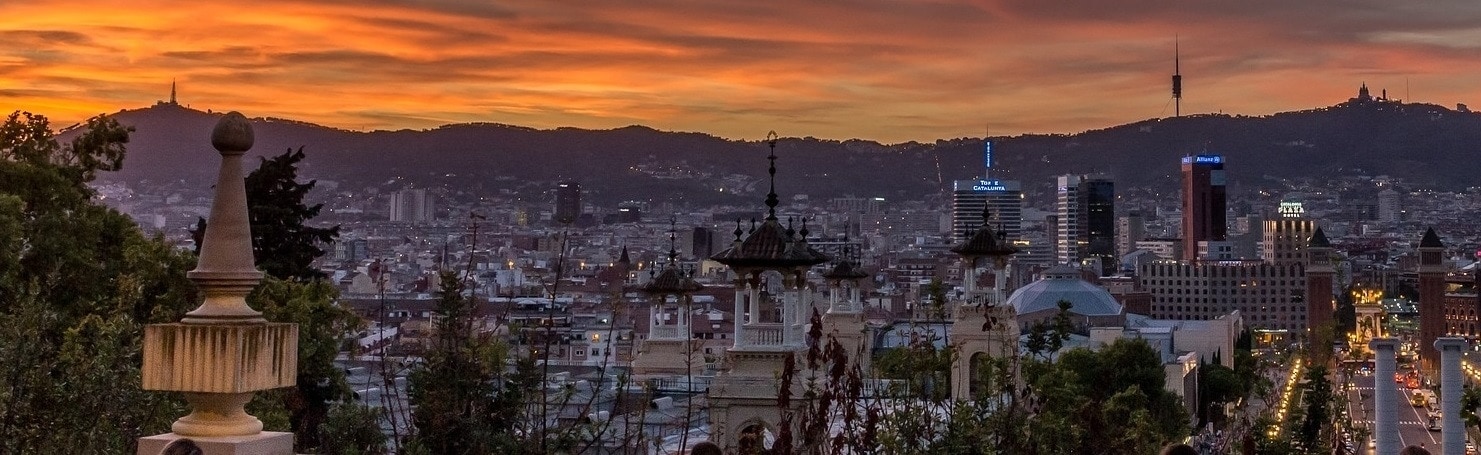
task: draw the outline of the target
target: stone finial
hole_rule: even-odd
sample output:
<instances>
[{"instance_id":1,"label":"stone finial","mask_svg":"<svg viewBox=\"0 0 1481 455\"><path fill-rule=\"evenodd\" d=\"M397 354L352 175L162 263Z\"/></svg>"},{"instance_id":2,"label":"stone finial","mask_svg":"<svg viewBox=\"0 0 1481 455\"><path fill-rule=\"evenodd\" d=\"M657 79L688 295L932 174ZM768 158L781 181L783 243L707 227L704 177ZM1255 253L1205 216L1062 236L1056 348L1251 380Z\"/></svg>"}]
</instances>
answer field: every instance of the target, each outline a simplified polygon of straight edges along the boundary
<instances>
[{"instance_id":1,"label":"stone finial","mask_svg":"<svg viewBox=\"0 0 1481 455\"><path fill-rule=\"evenodd\" d=\"M291 453L292 434L262 432L262 422L243 410L255 391L294 386L297 374L297 324L268 322L244 300L264 275L255 268L241 156L253 146L253 136L250 124L243 115L233 112L223 117L212 131L211 143L222 155L215 192L197 267L187 274L204 296L203 303L176 324L150 324L145 327L142 374L143 389L183 392L193 411L172 424L173 437L189 437L236 448L227 451L207 449L205 453ZM243 444L264 444L280 447L287 440L286 450L242 452ZM223 441L210 438L247 437Z\"/></svg>"},{"instance_id":2,"label":"stone finial","mask_svg":"<svg viewBox=\"0 0 1481 455\"><path fill-rule=\"evenodd\" d=\"M240 155L251 149L254 144L254 133L250 123L245 116L236 111L232 111L224 116L213 129L211 139L212 144L222 155Z\"/></svg>"},{"instance_id":3,"label":"stone finial","mask_svg":"<svg viewBox=\"0 0 1481 455\"><path fill-rule=\"evenodd\" d=\"M259 313L246 305L245 297L260 281L263 274L256 269L253 254L242 161L242 155L253 146L254 139L251 125L241 113L231 112L220 119L212 132L211 143L221 154L221 162L213 201L200 251L200 258L196 269L189 272L188 276L197 283L206 298L201 306L187 314L184 323L266 322Z\"/></svg>"}]
</instances>

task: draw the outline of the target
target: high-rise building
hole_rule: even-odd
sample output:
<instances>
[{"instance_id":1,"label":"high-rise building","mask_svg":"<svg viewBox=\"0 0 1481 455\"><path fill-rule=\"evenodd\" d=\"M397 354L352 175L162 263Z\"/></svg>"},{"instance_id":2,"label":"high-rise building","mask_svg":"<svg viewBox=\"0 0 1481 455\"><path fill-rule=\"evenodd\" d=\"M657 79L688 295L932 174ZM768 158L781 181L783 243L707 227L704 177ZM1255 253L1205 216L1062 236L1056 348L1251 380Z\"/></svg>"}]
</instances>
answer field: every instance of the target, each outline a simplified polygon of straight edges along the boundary
<instances>
[{"instance_id":1,"label":"high-rise building","mask_svg":"<svg viewBox=\"0 0 1481 455\"><path fill-rule=\"evenodd\" d=\"M1116 219L1114 213L1114 184L1111 180L1101 177L1066 175L1057 178L1056 218L1058 225L1056 231L1056 262L1061 263L1076 263L1085 259L1094 259L1101 263L1101 275L1107 275L1114 271L1117 261L1116 248Z\"/></svg>"},{"instance_id":2,"label":"high-rise building","mask_svg":"<svg viewBox=\"0 0 1481 455\"><path fill-rule=\"evenodd\" d=\"M1184 244L1183 251L1185 260L1197 260L1196 255L1199 250L1199 241L1225 241L1227 234L1227 220L1226 179L1224 171L1224 161L1221 155L1184 156L1181 161L1182 187L1182 240Z\"/></svg>"},{"instance_id":3,"label":"high-rise building","mask_svg":"<svg viewBox=\"0 0 1481 455\"><path fill-rule=\"evenodd\" d=\"M1084 211L1084 206L1080 197L1080 188L1081 176L1071 175L1063 175L1056 178L1056 190L1055 213L1052 217L1054 226L1052 230L1054 244L1055 260L1057 264L1078 263L1085 240L1082 235Z\"/></svg>"},{"instance_id":4,"label":"high-rise building","mask_svg":"<svg viewBox=\"0 0 1481 455\"><path fill-rule=\"evenodd\" d=\"M1400 203L1399 193L1392 188L1386 188L1377 194L1378 198L1377 211L1379 221L1390 223L1402 221L1402 210Z\"/></svg>"},{"instance_id":5,"label":"high-rise building","mask_svg":"<svg viewBox=\"0 0 1481 455\"><path fill-rule=\"evenodd\" d=\"M558 183L556 190L554 221L560 224L572 224L583 214L582 193L580 183L572 181Z\"/></svg>"},{"instance_id":6,"label":"high-rise building","mask_svg":"<svg viewBox=\"0 0 1481 455\"><path fill-rule=\"evenodd\" d=\"M1062 251L1064 245L1060 242L1061 236L1061 231L1064 227L1060 221L1060 214L1046 215L1043 227L1044 236L1049 240L1049 250L1055 264L1062 264L1068 261L1059 258L1066 256Z\"/></svg>"},{"instance_id":7,"label":"high-rise building","mask_svg":"<svg viewBox=\"0 0 1481 455\"><path fill-rule=\"evenodd\" d=\"M1022 222L1023 200L1020 182L991 179L955 180L953 187L952 232L954 241L965 241L982 225L982 215L985 207L990 213L990 220L1009 241L1020 239L1022 234Z\"/></svg>"},{"instance_id":8,"label":"high-rise building","mask_svg":"<svg viewBox=\"0 0 1481 455\"><path fill-rule=\"evenodd\" d=\"M1144 220L1140 214L1134 212L1117 219L1117 225L1115 230L1117 241L1117 256L1123 256L1137 249L1137 242L1146 239L1145 225Z\"/></svg>"},{"instance_id":9,"label":"high-rise building","mask_svg":"<svg viewBox=\"0 0 1481 455\"><path fill-rule=\"evenodd\" d=\"M1264 261L1275 264L1306 263L1308 258L1306 252L1309 241L1315 233L1316 227L1315 221L1305 217L1303 206L1300 202L1281 202L1278 210L1279 218L1264 221L1261 257Z\"/></svg>"},{"instance_id":10,"label":"high-rise building","mask_svg":"<svg viewBox=\"0 0 1481 455\"><path fill-rule=\"evenodd\" d=\"M407 222L416 223L432 221L434 217L434 210L433 195L429 194L426 189L418 189L408 188L399 191L391 195L389 211L389 220L393 222Z\"/></svg>"}]
</instances>

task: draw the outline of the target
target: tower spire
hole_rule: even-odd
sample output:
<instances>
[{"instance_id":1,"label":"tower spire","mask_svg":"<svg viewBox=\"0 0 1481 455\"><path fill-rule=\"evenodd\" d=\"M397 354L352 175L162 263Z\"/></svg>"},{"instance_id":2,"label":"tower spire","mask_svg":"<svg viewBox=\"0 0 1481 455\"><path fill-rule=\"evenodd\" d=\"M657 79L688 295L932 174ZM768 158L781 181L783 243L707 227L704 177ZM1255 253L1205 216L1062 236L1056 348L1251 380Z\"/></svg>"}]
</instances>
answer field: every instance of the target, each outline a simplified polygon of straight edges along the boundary
<instances>
[{"instance_id":1,"label":"tower spire","mask_svg":"<svg viewBox=\"0 0 1481 455\"><path fill-rule=\"evenodd\" d=\"M1174 75L1172 75L1172 95L1174 99L1175 107L1175 117L1180 117L1180 103L1182 95L1182 77L1180 73L1180 49L1177 35L1175 35L1175 60L1174 58L1175 68Z\"/></svg>"},{"instance_id":2,"label":"tower spire","mask_svg":"<svg viewBox=\"0 0 1481 455\"><path fill-rule=\"evenodd\" d=\"M672 267L676 264L676 260L679 254L676 249L676 234L677 230L676 225L676 216L671 216L670 223L671 225L668 231L670 243L670 249L668 252L668 266Z\"/></svg>"},{"instance_id":3,"label":"tower spire","mask_svg":"<svg viewBox=\"0 0 1481 455\"><path fill-rule=\"evenodd\" d=\"M171 90L170 99L170 105L176 105L178 104L177 100L176 83L175 79L172 78Z\"/></svg>"},{"instance_id":4,"label":"tower spire","mask_svg":"<svg viewBox=\"0 0 1481 455\"><path fill-rule=\"evenodd\" d=\"M775 211L776 207L779 203L779 199L775 191L776 157L774 152L778 137L776 131L769 131L766 140L770 149L770 153L768 159L770 162L769 171L770 184L769 191L765 203L768 207L768 215L766 220L771 221L778 220Z\"/></svg>"}]
</instances>

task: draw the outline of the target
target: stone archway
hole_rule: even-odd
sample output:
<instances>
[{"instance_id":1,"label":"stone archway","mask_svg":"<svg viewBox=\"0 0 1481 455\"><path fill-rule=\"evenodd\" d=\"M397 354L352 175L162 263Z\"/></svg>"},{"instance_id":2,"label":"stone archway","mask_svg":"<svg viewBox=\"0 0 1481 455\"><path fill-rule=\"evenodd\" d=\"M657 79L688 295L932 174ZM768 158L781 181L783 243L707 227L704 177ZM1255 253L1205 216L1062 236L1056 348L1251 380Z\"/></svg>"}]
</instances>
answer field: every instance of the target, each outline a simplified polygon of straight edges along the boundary
<instances>
[{"instance_id":1,"label":"stone archway","mask_svg":"<svg viewBox=\"0 0 1481 455\"><path fill-rule=\"evenodd\" d=\"M976 351L969 356L968 369L968 389L969 397L973 398L981 396L986 393L991 385L991 381L988 363L990 357L984 352L980 351Z\"/></svg>"},{"instance_id":2,"label":"stone archway","mask_svg":"<svg viewBox=\"0 0 1481 455\"><path fill-rule=\"evenodd\" d=\"M759 419L750 419L737 426L736 431L737 439L737 449L740 454L764 453L774 447L776 440L776 433L771 425Z\"/></svg>"}]
</instances>

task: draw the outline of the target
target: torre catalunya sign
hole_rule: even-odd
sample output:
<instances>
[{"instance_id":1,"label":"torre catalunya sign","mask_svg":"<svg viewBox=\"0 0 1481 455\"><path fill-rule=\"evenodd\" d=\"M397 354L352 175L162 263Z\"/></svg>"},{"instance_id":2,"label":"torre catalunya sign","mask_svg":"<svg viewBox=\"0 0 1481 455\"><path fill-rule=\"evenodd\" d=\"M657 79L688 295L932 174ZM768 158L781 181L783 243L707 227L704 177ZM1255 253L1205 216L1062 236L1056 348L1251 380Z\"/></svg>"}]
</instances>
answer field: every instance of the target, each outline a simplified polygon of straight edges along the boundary
<instances>
[{"instance_id":1,"label":"torre catalunya sign","mask_svg":"<svg viewBox=\"0 0 1481 455\"><path fill-rule=\"evenodd\" d=\"M1007 186L1000 181L994 179L992 180L977 180L971 189L974 191L984 192L999 191L1008 191Z\"/></svg>"}]
</instances>

